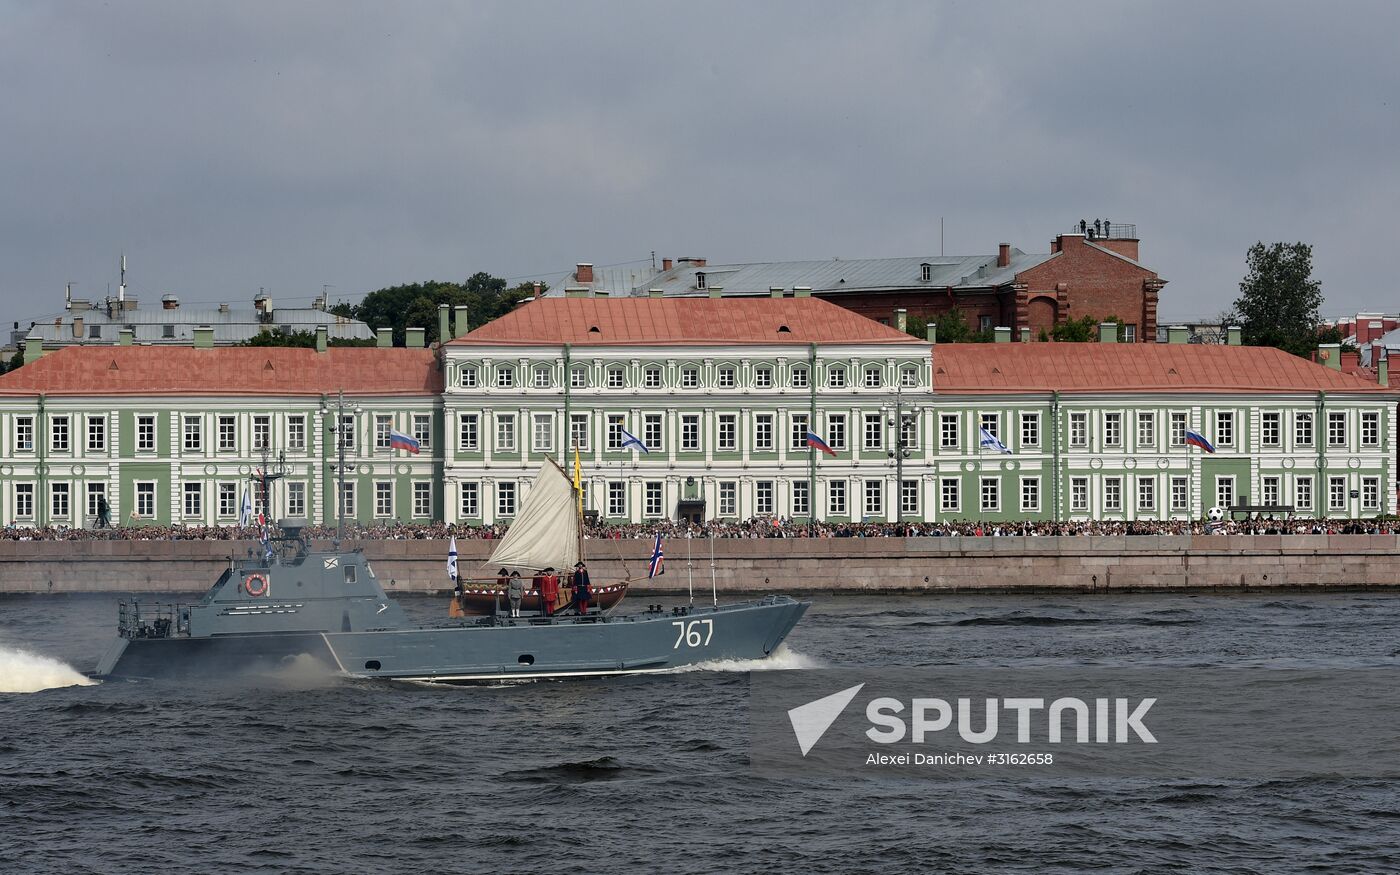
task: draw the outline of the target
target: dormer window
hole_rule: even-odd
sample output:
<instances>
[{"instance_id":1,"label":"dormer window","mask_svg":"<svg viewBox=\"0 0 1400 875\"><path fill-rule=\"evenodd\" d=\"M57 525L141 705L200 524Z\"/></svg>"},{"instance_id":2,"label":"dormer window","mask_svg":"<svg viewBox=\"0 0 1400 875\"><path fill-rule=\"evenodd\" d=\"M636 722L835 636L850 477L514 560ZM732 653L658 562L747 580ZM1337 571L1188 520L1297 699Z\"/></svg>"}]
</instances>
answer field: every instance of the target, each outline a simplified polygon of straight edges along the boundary
<instances>
[{"instance_id":1,"label":"dormer window","mask_svg":"<svg viewBox=\"0 0 1400 875\"><path fill-rule=\"evenodd\" d=\"M703 272L696 272L696 289L701 290L706 289L706 274Z\"/></svg>"},{"instance_id":2,"label":"dormer window","mask_svg":"<svg viewBox=\"0 0 1400 875\"><path fill-rule=\"evenodd\" d=\"M927 263L923 263L920 265L921 273L921 280L927 282L931 280L931 264Z\"/></svg>"}]
</instances>

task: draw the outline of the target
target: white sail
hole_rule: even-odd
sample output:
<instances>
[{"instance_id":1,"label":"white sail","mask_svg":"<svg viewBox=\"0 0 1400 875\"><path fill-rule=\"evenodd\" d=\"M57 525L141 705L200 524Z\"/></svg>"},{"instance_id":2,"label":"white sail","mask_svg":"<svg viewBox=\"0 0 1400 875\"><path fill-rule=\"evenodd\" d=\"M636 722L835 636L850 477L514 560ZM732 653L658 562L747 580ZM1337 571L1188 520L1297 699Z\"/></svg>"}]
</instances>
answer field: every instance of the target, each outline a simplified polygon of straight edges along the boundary
<instances>
[{"instance_id":1,"label":"white sail","mask_svg":"<svg viewBox=\"0 0 1400 875\"><path fill-rule=\"evenodd\" d=\"M531 570L553 567L562 571L571 570L579 560L579 520L575 492L572 484L557 464L550 460L540 470L516 517L490 557L489 564Z\"/></svg>"}]
</instances>

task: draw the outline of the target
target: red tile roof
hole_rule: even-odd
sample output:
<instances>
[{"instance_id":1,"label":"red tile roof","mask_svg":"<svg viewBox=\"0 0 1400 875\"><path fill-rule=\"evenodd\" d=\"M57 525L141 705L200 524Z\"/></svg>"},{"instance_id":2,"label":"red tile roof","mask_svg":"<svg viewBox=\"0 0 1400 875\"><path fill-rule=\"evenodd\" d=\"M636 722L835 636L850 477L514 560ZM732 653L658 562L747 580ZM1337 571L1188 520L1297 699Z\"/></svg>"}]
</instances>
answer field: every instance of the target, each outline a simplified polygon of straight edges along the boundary
<instances>
[{"instance_id":1,"label":"red tile roof","mask_svg":"<svg viewBox=\"0 0 1400 875\"><path fill-rule=\"evenodd\" d=\"M547 344L608 345L872 343L879 344L923 344L914 337L817 298L538 298L448 344L453 345Z\"/></svg>"},{"instance_id":2,"label":"red tile roof","mask_svg":"<svg viewBox=\"0 0 1400 875\"><path fill-rule=\"evenodd\" d=\"M0 395L30 394L81 395L315 395L343 390L347 394L437 395L443 390L443 379L432 349L334 347L321 354L306 348L234 347L205 348L150 346L69 346L53 352L0 377Z\"/></svg>"},{"instance_id":3,"label":"red tile roof","mask_svg":"<svg viewBox=\"0 0 1400 875\"><path fill-rule=\"evenodd\" d=\"M934 390L939 393L1007 393L1056 390L1067 393L1144 391L1149 392L1395 392L1371 382L1327 368L1272 348L1217 345L1173 344L1041 343L991 343L987 344L939 344L933 350Z\"/></svg>"}]
</instances>

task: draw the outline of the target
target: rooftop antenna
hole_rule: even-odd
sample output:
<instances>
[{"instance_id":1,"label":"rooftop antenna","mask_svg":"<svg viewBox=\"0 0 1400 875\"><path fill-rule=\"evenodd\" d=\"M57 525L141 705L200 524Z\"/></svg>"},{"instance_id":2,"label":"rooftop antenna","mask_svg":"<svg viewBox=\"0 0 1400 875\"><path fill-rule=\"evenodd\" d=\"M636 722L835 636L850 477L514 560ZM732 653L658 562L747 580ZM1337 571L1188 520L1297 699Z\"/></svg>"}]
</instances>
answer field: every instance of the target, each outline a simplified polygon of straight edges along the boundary
<instances>
[{"instance_id":1,"label":"rooftop antenna","mask_svg":"<svg viewBox=\"0 0 1400 875\"><path fill-rule=\"evenodd\" d=\"M944 218L940 216L940 257L944 256L945 253L944 248Z\"/></svg>"},{"instance_id":2,"label":"rooftop antenna","mask_svg":"<svg viewBox=\"0 0 1400 875\"><path fill-rule=\"evenodd\" d=\"M120 282L118 292L118 301L125 301L126 284L125 280L126 268L126 261L124 253L120 256Z\"/></svg>"}]
</instances>

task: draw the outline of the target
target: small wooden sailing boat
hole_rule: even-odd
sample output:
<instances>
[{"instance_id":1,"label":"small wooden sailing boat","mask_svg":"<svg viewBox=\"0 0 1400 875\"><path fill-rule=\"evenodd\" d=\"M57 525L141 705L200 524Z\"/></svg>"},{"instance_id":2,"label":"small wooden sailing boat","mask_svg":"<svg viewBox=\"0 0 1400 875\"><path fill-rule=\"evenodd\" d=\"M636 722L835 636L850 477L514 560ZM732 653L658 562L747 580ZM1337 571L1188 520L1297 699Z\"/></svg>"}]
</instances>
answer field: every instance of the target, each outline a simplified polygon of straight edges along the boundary
<instances>
[{"instance_id":1,"label":"small wooden sailing boat","mask_svg":"<svg viewBox=\"0 0 1400 875\"><path fill-rule=\"evenodd\" d=\"M526 592L521 605L522 615L543 614L541 590L555 593L551 613L572 610L575 589L571 571L583 558L582 520L575 486L561 467L550 458L541 468L517 515L485 564L518 572L526 582ZM506 613L509 609L507 584L498 577L462 580L462 590L452 598L448 616L456 617L478 614ZM591 583L590 610L609 610L624 600L631 578L610 584ZM554 586L545 579L554 576Z\"/></svg>"}]
</instances>

